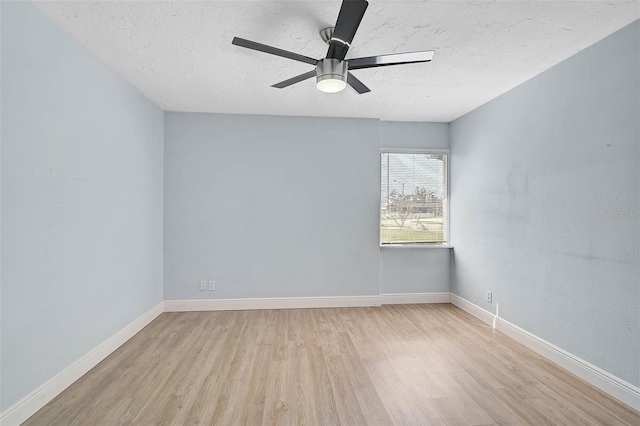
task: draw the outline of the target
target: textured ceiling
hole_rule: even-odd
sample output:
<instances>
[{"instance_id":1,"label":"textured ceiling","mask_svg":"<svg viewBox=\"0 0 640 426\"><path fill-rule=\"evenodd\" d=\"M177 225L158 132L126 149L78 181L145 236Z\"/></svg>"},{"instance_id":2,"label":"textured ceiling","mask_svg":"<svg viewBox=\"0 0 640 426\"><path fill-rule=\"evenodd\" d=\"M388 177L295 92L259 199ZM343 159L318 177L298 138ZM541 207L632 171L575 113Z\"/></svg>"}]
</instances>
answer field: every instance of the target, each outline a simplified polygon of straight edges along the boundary
<instances>
[{"instance_id":1,"label":"textured ceiling","mask_svg":"<svg viewBox=\"0 0 640 426\"><path fill-rule=\"evenodd\" d=\"M86 2L32 2L41 10L163 109L177 111L378 118L389 120L451 121L516 86L637 19L639 15L638 2L594 1L371 1L347 58L420 50L436 50L434 62L354 71L355 75L372 89L371 93L358 95L350 89L337 94L325 94L315 89L315 78L284 89L273 89L269 85L313 69L309 65L233 46L230 40L238 36L317 58L324 56L327 49L317 31L334 24L341 1L265 1L205 2L184 1Z\"/></svg>"}]
</instances>

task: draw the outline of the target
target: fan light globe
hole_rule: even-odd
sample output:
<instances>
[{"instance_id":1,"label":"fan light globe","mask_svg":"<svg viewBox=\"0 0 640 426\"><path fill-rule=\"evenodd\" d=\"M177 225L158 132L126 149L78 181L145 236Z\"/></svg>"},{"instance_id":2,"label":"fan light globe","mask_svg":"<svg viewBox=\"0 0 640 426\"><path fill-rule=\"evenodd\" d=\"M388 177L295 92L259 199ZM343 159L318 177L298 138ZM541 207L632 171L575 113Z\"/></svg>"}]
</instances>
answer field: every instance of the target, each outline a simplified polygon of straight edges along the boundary
<instances>
[{"instance_id":1,"label":"fan light globe","mask_svg":"<svg viewBox=\"0 0 640 426\"><path fill-rule=\"evenodd\" d=\"M327 58L319 60L316 66L316 73L317 81L316 85L319 90L326 93L336 93L341 91L346 88L347 83L348 65L347 61L343 61L336 59Z\"/></svg>"},{"instance_id":2,"label":"fan light globe","mask_svg":"<svg viewBox=\"0 0 640 426\"><path fill-rule=\"evenodd\" d=\"M341 91L346 88L346 82L341 79L335 78L326 78L328 79L318 80L316 85L319 90L326 93L336 93Z\"/></svg>"}]
</instances>

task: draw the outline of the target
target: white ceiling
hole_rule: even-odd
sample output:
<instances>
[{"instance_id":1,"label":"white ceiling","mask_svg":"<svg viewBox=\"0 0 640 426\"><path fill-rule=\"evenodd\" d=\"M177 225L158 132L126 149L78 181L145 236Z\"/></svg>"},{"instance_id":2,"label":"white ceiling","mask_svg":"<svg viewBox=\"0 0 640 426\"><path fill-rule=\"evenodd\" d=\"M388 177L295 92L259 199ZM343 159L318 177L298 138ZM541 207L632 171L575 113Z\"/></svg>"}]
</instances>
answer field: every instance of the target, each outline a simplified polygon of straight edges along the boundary
<instances>
[{"instance_id":1,"label":"white ceiling","mask_svg":"<svg viewBox=\"0 0 640 426\"><path fill-rule=\"evenodd\" d=\"M311 79L285 89L273 89L270 85L313 69L310 65L234 46L230 42L237 36L317 58L324 56L327 49L317 31L334 24L341 1L187 1L83 2L33 2L36 6L163 109L177 111L380 118L384 120L433 121L449 122L516 86L639 18L639 1L613 1L371 1L347 58L421 50L436 50L434 62L354 71L355 75L372 89L371 93L358 95L350 89L333 95L319 92Z\"/></svg>"}]
</instances>

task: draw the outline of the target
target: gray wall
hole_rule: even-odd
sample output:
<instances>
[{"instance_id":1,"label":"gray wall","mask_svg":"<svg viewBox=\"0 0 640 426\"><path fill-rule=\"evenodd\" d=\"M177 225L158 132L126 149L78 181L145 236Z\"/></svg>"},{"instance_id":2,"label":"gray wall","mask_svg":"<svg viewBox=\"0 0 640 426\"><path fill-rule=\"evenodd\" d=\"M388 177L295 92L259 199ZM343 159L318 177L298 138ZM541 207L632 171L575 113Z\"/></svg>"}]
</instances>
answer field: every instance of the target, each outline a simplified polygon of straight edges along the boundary
<instances>
[{"instance_id":1,"label":"gray wall","mask_svg":"<svg viewBox=\"0 0 640 426\"><path fill-rule=\"evenodd\" d=\"M380 247L380 292L384 294L399 293L417 293L448 292L450 287L450 249L442 248L413 247ZM392 122L381 121L380 126L380 144L382 149L449 149L449 125L444 123Z\"/></svg>"},{"instance_id":2,"label":"gray wall","mask_svg":"<svg viewBox=\"0 0 640 426\"><path fill-rule=\"evenodd\" d=\"M165 299L281 297L370 295L378 295L379 124L378 120L312 118L182 113L165 113L164 233L165 237ZM199 292L199 280L216 280L216 292Z\"/></svg>"},{"instance_id":3,"label":"gray wall","mask_svg":"<svg viewBox=\"0 0 640 426\"><path fill-rule=\"evenodd\" d=\"M452 169L452 226L455 261L452 292L492 311L499 302L501 317L637 386L640 382L640 216L640 129L639 113L640 109L640 23L636 22L451 124ZM493 289L494 305L484 302L484 289ZM632 211L631 216L617 216L620 211Z\"/></svg>"},{"instance_id":4,"label":"gray wall","mask_svg":"<svg viewBox=\"0 0 640 426\"><path fill-rule=\"evenodd\" d=\"M2 143L2 231L1 362L2 410L6 409L162 300L162 188L163 112L26 2L2 2L2 95L1 99Z\"/></svg>"}]
</instances>

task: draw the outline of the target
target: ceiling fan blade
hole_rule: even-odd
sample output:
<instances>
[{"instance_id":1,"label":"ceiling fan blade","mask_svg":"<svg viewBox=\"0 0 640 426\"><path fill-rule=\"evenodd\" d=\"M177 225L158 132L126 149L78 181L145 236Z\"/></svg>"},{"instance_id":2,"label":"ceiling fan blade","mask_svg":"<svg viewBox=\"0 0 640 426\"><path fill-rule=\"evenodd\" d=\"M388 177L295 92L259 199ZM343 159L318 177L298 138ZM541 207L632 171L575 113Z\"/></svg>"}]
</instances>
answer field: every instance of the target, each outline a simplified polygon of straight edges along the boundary
<instances>
[{"instance_id":1,"label":"ceiling fan blade","mask_svg":"<svg viewBox=\"0 0 640 426\"><path fill-rule=\"evenodd\" d=\"M291 78L275 84L270 87L279 88L284 88L299 82L303 81L312 77L316 76L316 71L314 70Z\"/></svg>"},{"instance_id":2,"label":"ceiling fan blade","mask_svg":"<svg viewBox=\"0 0 640 426\"><path fill-rule=\"evenodd\" d=\"M424 62L428 62L432 60L434 55L434 51L421 51L417 52L410 52L406 53L392 54L368 57L358 58L348 60L348 66L350 70L396 65L415 63Z\"/></svg>"},{"instance_id":3,"label":"ceiling fan blade","mask_svg":"<svg viewBox=\"0 0 640 426\"><path fill-rule=\"evenodd\" d=\"M330 40L327 58L343 60L350 46L366 10L368 6L368 2L364 0L353 0L355 1L344 0L341 7L335 26L332 38Z\"/></svg>"},{"instance_id":4,"label":"ceiling fan blade","mask_svg":"<svg viewBox=\"0 0 640 426\"><path fill-rule=\"evenodd\" d=\"M318 60L302 55L291 52L281 49L259 43L237 37L233 37L232 44L254 50L302 62L313 65L317 64Z\"/></svg>"},{"instance_id":5,"label":"ceiling fan blade","mask_svg":"<svg viewBox=\"0 0 640 426\"><path fill-rule=\"evenodd\" d=\"M371 91L370 90L367 86L366 86L358 79L351 73L348 73L347 78L347 83L354 89L355 89L358 94L363 94Z\"/></svg>"}]
</instances>

